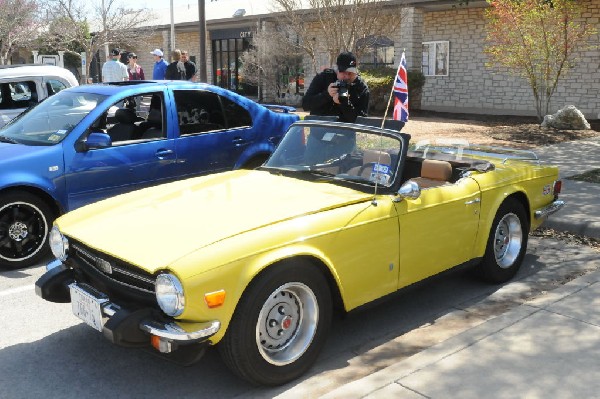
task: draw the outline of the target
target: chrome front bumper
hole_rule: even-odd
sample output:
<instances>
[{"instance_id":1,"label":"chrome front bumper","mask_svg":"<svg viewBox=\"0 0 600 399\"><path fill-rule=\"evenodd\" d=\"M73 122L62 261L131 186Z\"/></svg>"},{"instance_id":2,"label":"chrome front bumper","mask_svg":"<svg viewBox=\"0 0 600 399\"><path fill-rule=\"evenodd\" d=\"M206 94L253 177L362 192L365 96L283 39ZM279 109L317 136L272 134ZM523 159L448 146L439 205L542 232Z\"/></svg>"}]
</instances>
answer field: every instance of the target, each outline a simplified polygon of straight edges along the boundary
<instances>
[{"instance_id":1,"label":"chrome front bumper","mask_svg":"<svg viewBox=\"0 0 600 399\"><path fill-rule=\"evenodd\" d=\"M162 320L156 309L143 309L132 311L122 308L117 304L111 302L107 296L87 285L75 281L72 270L56 259L47 265L47 271L36 283L36 294L49 302L71 302L69 293L71 289L77 289L83 292L99 304L102 318L101 324L97 326L91 326L102 331L106 338L116 344L124 346L139 346L150 345L150 337L157 337L161 344L159 350L164 353L170 353L180 345L197 344L204 343L220 330L220 321L201 322L195 323L168 321Z\"/></svg>"},{"instance_id":2,"label":"chrome front bumper","mask_svg":"<svg viewBox=\"0 0 600 399\"><path fill-rule=\"evenodd\" d=\"M561 209L565 206L565 202L561 200L556 200L547 206L542 208L535 211L534 214L535 219L541 219L553 214Z\"/></svg>"}]
</instances>

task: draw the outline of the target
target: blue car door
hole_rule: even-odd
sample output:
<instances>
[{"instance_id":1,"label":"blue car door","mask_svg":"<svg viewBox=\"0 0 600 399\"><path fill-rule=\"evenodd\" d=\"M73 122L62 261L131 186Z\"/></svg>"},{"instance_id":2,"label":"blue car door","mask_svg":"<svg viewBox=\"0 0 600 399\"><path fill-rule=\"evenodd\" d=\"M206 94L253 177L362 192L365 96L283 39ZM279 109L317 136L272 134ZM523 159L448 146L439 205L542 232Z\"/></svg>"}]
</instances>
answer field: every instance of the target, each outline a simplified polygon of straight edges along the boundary
<instances>
[{"instance_id":1,"label":"blue car door","mask_svg":"<svg viewBox=\"0 0 600 399\"><path fill-rule=\"evenodd\" d=\"M189 176L212 173L232 169L245 149L254 142L255 133L252 127L252 119L249 112L238 104L229 99L212 92L203 90L173 90L179 124L179 136L175 143L178 159L178 166L182 176ZM234 119L224 115L235 115Z\"/></svg>"},{"instance_id":2,"label":"blue car door","mask_svg":"<svg viewBox=\"0 0 600 399\"><path fill-rule=\"evenodd\" d=\"M126 109L127 103L122 101L113 105L97 120L93 122L83 135L82 140L71 153L65 149L66 181L68 196L68 208L73 209L86 204L115 195L171 180L177 176L177 157L175 151L174 139L167 134L167 110L165 106L164 93L152 93L148 110L138 109ZM112 144L105 148L86 148L85 139L93 132L101 132L113 137ZM135 121L114 118L127 113L133 113ZM122 132L130 132L125 138ZM137 116L144 114L145 118Z\"/></svg>"}]
</instances>

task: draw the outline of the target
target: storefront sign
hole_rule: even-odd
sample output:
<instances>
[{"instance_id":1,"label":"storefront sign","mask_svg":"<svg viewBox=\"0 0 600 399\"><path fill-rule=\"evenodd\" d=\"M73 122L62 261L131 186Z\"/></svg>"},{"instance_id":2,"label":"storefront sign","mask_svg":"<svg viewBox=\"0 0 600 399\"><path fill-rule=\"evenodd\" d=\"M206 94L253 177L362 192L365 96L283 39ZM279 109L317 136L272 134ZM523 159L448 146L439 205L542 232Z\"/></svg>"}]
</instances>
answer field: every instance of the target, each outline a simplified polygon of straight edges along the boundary
<instances>
[{"instance_id":1,"label":"storefront sign","mask_svg":"<svg viewBox=\"0 0 600 399\"><path fill-rule=\"evenodd\" d=\"M224 29L218 30L214 30L210 31L210 36L212 40L226 39L249 38L253 38L253 32L251 28L247 27L242 28Z\"/></svg>"}]
</instances>

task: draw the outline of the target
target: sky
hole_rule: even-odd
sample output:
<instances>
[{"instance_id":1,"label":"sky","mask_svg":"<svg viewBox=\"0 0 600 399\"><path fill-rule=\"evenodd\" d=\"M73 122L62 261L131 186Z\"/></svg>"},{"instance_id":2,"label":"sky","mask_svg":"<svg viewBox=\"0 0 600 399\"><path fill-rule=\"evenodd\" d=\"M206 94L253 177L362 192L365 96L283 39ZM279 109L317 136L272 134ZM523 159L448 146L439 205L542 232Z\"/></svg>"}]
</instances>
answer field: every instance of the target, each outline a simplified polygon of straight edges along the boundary
<instances>
[{"instance_id":1,"label":"sky","mask_svg":"<svg viewBox=\"0 0 600 399\"><path fill-rule=\"evenodd\" d=\"M159 9L170 8L170 0L141 0L136 3L141 7L145 7L153 9ZM198 0L173 0L173 6L175 7L190 4L198 5ZM231 0L215 0L218 2L235 4L236 3L244 3L243 1ZM205 0L205 5L211 2L216 1L214 0Z\"/></svg>"}]
</instances>

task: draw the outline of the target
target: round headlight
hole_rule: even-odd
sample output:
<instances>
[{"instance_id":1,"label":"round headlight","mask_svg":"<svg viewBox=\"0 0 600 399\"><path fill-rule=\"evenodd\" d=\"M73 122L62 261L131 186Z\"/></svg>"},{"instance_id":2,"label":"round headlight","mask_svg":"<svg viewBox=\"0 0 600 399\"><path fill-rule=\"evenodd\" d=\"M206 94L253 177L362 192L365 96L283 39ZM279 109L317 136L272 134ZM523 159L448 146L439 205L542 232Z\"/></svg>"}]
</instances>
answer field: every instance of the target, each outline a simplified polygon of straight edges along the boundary
<instances>
[{"instance_id":1,"label":"round headlight","mask_svg":"<svg viewBox=\"0 0 600 399\"><path fill-rule=\"evenodd\" d=\"M49 234L49 245L54 256L58 259L62 261L66 260L68 252L69 244L67 238L63 236L56 224L51 230Z\"/></svg>"},{"instance_id":2,"label":"round headlight","mask_svg":"<svg viewBox=\"0 0 600 399\"><path fill-rule=\"evenodd\" d=\"M157 301L160 307L165 314L175 317L179 315L183 312L185 303L183 289L181 284L177 277L171 274L159 274L156 280L155 290Z\"/></svg>"}]
</instances>

